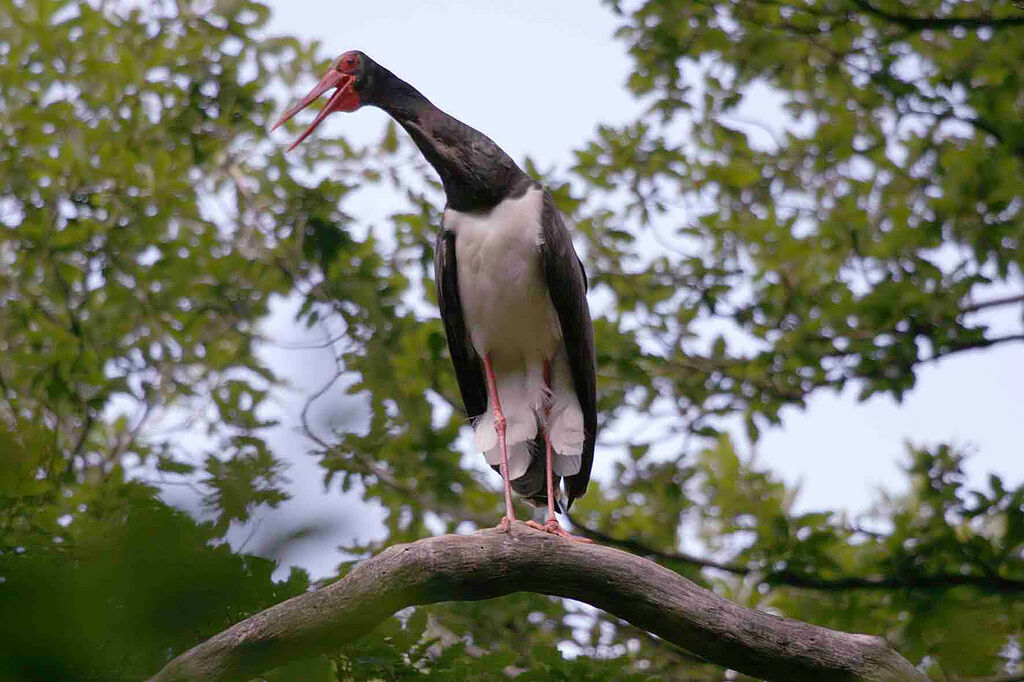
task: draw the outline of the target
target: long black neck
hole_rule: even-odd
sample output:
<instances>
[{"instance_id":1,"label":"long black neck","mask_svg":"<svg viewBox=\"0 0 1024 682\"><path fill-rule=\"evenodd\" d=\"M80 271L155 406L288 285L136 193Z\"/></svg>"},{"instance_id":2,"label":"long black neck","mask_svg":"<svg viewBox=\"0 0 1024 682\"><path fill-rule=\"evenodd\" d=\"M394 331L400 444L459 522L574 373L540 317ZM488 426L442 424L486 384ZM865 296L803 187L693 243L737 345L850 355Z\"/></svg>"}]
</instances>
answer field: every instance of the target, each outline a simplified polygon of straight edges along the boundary
<instances>
[{"instance_id":1,"label":"long black neck","mask_svg":"<svg viewBox=\"0 0 1024 682\"><path fill-rule=\"evenodd\" d=\"M460 211L477 211L490 209L506 198L521 193L530 183L530 179L504 151L485 135L440 110L410 85L379 65L372 82L363 96L365 102L379 107L389 114L408 132L419 149L441 178L450 208Z\"/></svg>"}]
</instances>

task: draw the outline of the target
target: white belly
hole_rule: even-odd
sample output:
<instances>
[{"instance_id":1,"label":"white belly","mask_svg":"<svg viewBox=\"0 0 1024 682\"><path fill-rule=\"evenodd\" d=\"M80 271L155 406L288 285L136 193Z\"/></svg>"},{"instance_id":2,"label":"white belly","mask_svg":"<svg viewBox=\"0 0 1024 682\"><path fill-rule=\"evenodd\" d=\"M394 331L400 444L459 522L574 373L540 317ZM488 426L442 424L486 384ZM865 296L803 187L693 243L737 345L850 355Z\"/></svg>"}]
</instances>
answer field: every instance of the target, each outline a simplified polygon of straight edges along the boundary
<instances>
[{"instance_id":1,"label":"white belly","mask_svg":"<svg viewBox=\"0 0 1024 682\"><path fill-rule=\"evenodd\" d=\"M456 253L460 298L467 329L478 354L491 353L495 362L509 355L521 356L528 360L542 360L551 358L561 338L561 330L547 291L538 250L542 193L532 188L520 198L503 202L487 214L467 214L448 210L445 215L445 227L455 233Z\"/></svg>"},{"instance_id":2,"label":"white belly","mask_svg":"<svg viewBox=\"0 0 1024 682\"><path fill-rule=\"evenodd\" d=\"M506 420L510 478L515 479L524 474L529 462L528 441L534 440L545 417L545 400L550 400L549 436L555 451L555 474L570 475L579 470L583 438L583 417L574 391L558 317L548 293L540 255L542 191L531 188L521 198L504 201L488 213L462 213L447 209L444 216L445 228L454 232L460 301L465 322L472 344L481 357L489 353L495 370L498 398ZM500 460L490 399L488 409L475 423L475 438L478 449L484 452L490 465ZM544 361L552 362L552 396L546 394L543 373Z\"/></svg>"}]
</instances>

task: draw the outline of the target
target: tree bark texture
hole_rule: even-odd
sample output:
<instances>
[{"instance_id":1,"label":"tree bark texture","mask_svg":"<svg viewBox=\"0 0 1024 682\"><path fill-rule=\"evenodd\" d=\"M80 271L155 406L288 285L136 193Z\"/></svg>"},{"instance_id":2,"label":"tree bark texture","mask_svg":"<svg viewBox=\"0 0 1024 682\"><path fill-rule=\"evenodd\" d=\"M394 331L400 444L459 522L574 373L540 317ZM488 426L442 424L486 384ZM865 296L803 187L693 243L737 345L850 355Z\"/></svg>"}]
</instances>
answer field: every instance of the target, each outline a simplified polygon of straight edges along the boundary
<instances>
[{"instance_id":1,"label":"tree bark texture","mask_svg":"<svg viewBox=\"0 0 1024 682\"><path fill-rule=\"evenodd\" d=\"M159 682L174 680L242 680L295 659L331 650L361 636L402 608L439 602L489 599L525 590L589 603L721 666L770 680L923 682L926 678L879 637L839 632L739 606L646 559L610 547L572 542L514 523L510 534L492 528L469 535L446 535L392 547L358 565L346 577L317 591L299 595L250 617L175 658L151 680Z\"/></svg>"}]
</instances>

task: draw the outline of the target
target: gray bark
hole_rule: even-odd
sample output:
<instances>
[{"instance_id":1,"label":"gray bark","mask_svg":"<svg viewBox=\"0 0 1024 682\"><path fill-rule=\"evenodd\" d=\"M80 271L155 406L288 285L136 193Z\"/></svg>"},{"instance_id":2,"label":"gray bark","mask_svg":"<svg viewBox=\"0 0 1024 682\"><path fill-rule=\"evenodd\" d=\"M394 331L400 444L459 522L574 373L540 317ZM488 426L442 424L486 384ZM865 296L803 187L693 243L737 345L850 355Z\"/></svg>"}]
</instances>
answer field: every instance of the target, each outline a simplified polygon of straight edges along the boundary
<instances>
[{"instance_id":1,"label":"gray bark","mask_svg":"<svg viewBox=\"0 0 1024 682\"><path fill-rule=\"evenodd\" d=\"M151 680L241 680L298 658L328 651L362 636L403 607L449 601L482 600L525 591L575 599L598 607L710 661L747 674L772 680L853 681L925 681L923 676L879 637L839 632L739 606L646 559L608 547L567 541L515 522L510 535L493 528L465 536L439 536L392 547L358 565L345 578L315 592L300 595L250 617L174 659Z\"/></svg>"}]
</instances>

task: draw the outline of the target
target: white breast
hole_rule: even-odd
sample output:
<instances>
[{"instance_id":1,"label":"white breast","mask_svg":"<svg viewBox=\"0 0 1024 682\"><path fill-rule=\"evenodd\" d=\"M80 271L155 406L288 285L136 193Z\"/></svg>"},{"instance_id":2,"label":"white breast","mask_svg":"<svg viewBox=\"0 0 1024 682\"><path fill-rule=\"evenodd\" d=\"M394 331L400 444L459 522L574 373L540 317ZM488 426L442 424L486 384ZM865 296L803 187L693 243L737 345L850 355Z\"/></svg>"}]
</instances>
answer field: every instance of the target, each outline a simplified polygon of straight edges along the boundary
<instances>
[{"instance_id":1,"label":"white breast","mask_svg":"<svg viewBox=\"0 0 1024 682\"><path fill-rule=\"evenodd\" d=\"M446 209L443 225L455 234L459 292L464 319L474 348L481 357L489 353L494 366L499 400L506 419L510 477L515 480L526 472L530 457L527 442L533 440L543 419L546 394L543 377L544 360L552 362L553 378L549 432L556 453L555 468L558 475L570 475L579 470L583 439L582 414L573 388L559 321L548 293L540 255L543 192L533 187L519 198L506 200L487 213L465 213ZM500 460L492 412L491 404L475 425L476 444L492 465Z\"/></svg>"},{"instance_id":2,"label":"white breast","mask_svg":"<svg viewBox=\"0 0 1024 682\"><path fill-rule=\"evenodd\" d=\"M532 188L521 197L504 201L487 213L462 213L448 209L444 216L445 227L455 233L459 291L465 321L474 346L481 355L489 351L493 357L516 354L541 360L552 356L561 335L557 317L549 298L543 274L538 247L540 242L542 191Z\"/></svg>"}]
</instances>

